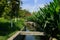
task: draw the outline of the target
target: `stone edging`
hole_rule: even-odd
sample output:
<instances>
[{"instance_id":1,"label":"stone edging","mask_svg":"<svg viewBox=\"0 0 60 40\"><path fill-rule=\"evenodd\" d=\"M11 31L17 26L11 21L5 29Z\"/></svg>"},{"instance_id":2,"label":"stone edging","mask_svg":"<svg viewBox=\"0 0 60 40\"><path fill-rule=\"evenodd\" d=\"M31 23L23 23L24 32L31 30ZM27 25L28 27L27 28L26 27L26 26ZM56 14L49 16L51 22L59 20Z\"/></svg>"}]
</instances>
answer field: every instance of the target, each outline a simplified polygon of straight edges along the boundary
<instances>
[{"instance_id":1,"label":"stone edging","mask_svg":"<svg viewBox=\"0 0 60 40\"><path fill-rule=\"evenodd\" d=\"M18 36L20 32L18 31L16 33L6 40L12 40ZM24 27L20 30L21 31L25 30L24 29Z\"/></svg>"}]
</instances>

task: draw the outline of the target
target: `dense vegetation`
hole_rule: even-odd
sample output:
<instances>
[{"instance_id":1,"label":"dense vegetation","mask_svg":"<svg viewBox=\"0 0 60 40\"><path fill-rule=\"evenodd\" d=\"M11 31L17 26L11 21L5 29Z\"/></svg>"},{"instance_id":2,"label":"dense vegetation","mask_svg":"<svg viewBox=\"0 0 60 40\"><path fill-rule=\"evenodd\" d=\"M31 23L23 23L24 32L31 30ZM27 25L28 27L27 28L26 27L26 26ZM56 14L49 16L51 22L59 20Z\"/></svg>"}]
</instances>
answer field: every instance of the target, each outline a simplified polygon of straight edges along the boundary
<instances>
[{"instance_id":1,"label":"dense vegetation","mask_svg":"<svg viewBox=\"0 0 60 40\"><path fill-rule=\"evenodd\" d=\"M20 31L25 25L24 26L25 19L26 15L25 17L26 13L30 14L31 13L26 10L22 10L22 8L20 6L22 5L22 1L20 0L0 0L0 40L7 40L7 38L8 38L14 33L18 30Z\"/></svg>"},{"instance_id":2,"label":"dense vegetation","mask_svg":"<svg viewBox=\"0 0 60 40\"><path fill-rule=\"evenodd\" d=\"M56 39L60 40L60 0L56 1L58 0L53 0L53 2L49 2L51 3L44 6L46 7L40 8L41 9L37 12L33 12L33 15L27 19L30 21L32 21L36 23L37 24L39 25L36 27L35 26L36 30L37 31L41 31L45 32L47 38L45 39L48 40L51 38L51 39L54 38L58 38ZM43 38L44 38L44 37L43 36Z\"/></svg>"},{"instance_id":3,"label":"dense vegetation","mask_svg":"<svg viewBox=\"0 0 60 40\"><path fill-rule=\"evenodd\" d=\"M37 12L33 12L32 16L30 13L31 12L29 12L26 10L22 10L22 8L20 7L22 3L21 0L0 0L0 40L6 40L9 36L10 38L11 33L15 32L15 31L19 30L25 26L24 23L26 21L26 17L28 21L31 21L36 23L37 27L35 27L36 31L41 31L45 32L46 35L45 36L46 38L44 39L49 40L50 38L53 39L51 38L55 38L59 40L60 40L60 0L56 1L58 0L53 0L53 2L49 2L51 3L44 6L46 7L40 8L41 9ZM29 16L31 17L28 17ZM43 36L43 38L44 38L44 37Z\"/></svg>"}]
</instances>

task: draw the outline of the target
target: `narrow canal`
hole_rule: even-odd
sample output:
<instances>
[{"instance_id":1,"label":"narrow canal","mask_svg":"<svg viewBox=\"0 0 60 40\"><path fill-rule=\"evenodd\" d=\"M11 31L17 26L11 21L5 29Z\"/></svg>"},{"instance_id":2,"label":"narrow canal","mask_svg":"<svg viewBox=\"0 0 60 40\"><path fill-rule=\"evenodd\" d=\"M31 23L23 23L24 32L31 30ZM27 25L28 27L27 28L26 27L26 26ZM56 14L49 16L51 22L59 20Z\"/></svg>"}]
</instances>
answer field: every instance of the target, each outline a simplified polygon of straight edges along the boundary
<instances>
[{"instance_id":1,"label":"narrow canal","mask_svg":"<svg viewBox=\"0 0 60 40\"><path fill-rule=\"evenodd\" d=\"M26 35L25 40L35 40L35 37L32 35ZM28 28L27 30L26 28L26 32L29 32Z\"/></svg>"}]
</instances>

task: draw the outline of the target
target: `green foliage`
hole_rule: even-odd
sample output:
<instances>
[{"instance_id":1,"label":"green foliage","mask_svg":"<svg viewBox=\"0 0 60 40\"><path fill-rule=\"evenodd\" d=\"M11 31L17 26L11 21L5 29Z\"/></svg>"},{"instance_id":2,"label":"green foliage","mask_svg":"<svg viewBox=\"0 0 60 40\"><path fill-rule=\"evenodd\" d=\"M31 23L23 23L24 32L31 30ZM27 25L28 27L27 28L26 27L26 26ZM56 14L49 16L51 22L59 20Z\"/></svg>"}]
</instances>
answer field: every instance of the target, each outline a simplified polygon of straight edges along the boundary
<instances>
[{"instance_id":1,"label":"green foliage","mask_svg":"<svg viewBox=\"0 0 60 40\"><path fill-rule=\"evenodd\" d=\"M20 19L16 22L14 22L15 25L20 29L21 29L25 26L24 23L24 19L22 18L18 18Z\"/></svg>"},{"instance_id":2,"label":"green foliage","mask_svg":"<svg viewBox=\"0 0 60 40\"><path fill-rule=\"evenodd\" d=\"M0 17L3 17L8 19L11 18L18 17L19 16L19 12L20 8L21 0L0 0Z\"/></svg>"},{"instance_id":3,"label":"green foliage","mask_svg":"<svg viewBox=\"0 0 60 40\"><path fill-rule=\"evenodd\" d=\"M24 26L24 19L21 18L21 19L16 22L13 21L15 21L14 18L16 17L18 19L17 17L20 17L20 13L19 12L21 9L20 4L21 6L21 0L0 0L0 18L1 16L0 21L0 40L7 40L5 39L9 37L8 35L14 32L15 31L22 29ZM13 27L11 27L11 23L10 18L12 21L13 25ZM5 37L6 35L6 38L4 38ZM1 37L2 35L3 37ZM24 15L24 14L23 13L23 15ZM8 19L9 19L9 20L8 21ZM12 19L13 19L14 20L12 20ZM2 38L3 38L3 39L2 39Z\"/></svg>"},{"instance_id":4,"label":"green foliage","mask_svg":"<svg viewBox=\"0 0 60 40\"><path fill-rule=\"evenodd\" d=\"M0 17L3 15L4 9L7 3L6 1L8 0L0 0Z\"/></svg>"},{"instance_id":5,"label":"green foliage","mask_svg":"<svg viewBox=\"0 0 60 40\"><path fill-rule=\"evenodd\" d=\"M10 22L6 19L2 18L0 18L0 22L5 22L3 23L8 22Z\"/></svg>"},{"instance_id":6,"label":"green foliage","mask_svg":"<svg viewBox=\"0 0 60 40\"><path fill-rule=\"evenodd\" d=\"M4 36L8 35L13 32L17 30L19 30L23 28L24 27L24 23L23 25L24 22L24 19L22 19L17 22L13 22L13 27L11 27L10 21L6 19L2 18L0 18L0 36Z\"/></svg>"},{"instance_id":7,"label":"green foliage","mask_svg":"<svg viewBox=\"0 0 60 40\"><path fill-rule=\"evenodd\" d=\"M45 5L45 7L44 8L40 8L40 10L37 13L33 14L33 16L30 17L29 19L27 20L32 21L38 24L40 29L40 30L37 29L38 27L36 27L36 30L41 31L41 28L44 31L48 37L52 36L53 37L57 38L59 39L57 35L59 34L60 35L60 5L59 5L60 1L58 0L58 1L57 0L54 0L53 2L50 2L50 4L49 5ZM58 2L59 1L59 2Z\"/></svg>"},{"instance_id":8,"label":"green foliage","mask_svg":"<svg viewBox=\"0 0 60 40\"><path fill-rule=\"evenodd\" d=\"M25 10L20 10L19 13L19 17L21 18L25 18L29 16L29 14L32 14L30 12L24 9Z\"/></svg>"}]
</instances>

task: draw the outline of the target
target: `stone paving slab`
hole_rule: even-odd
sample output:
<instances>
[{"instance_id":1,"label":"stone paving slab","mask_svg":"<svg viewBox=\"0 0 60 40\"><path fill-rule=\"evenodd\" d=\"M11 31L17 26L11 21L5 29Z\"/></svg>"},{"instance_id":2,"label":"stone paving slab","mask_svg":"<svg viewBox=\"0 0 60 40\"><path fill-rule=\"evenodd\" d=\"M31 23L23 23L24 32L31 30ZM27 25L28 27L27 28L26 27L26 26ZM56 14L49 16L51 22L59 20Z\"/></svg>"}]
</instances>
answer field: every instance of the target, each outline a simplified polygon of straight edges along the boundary
<instances>
[{"instance_id":1,"label":"stone paving slab","mask_svg":"<svg viewBox=\"0 0 60 40\"><path fill-rule=\"evenodd\" d=\"M8 39L9 40L13 40L15 38L19 35L37 35L44 36L44 32L40 32L28 31L30 32L22 31L17 31L13 36Z\"/></svg>"},{"instance_id":2,"label":"stone paving slab","mask_svg":"<svg viewBox=\"0 0 60 40\"><path fill-rule=\"evenodd\" d=\"M20 35L37 35L44 36L44 32L38 32L30 31L28 32L24 31L20 31Z\"/></svg>"}]
</instances>

